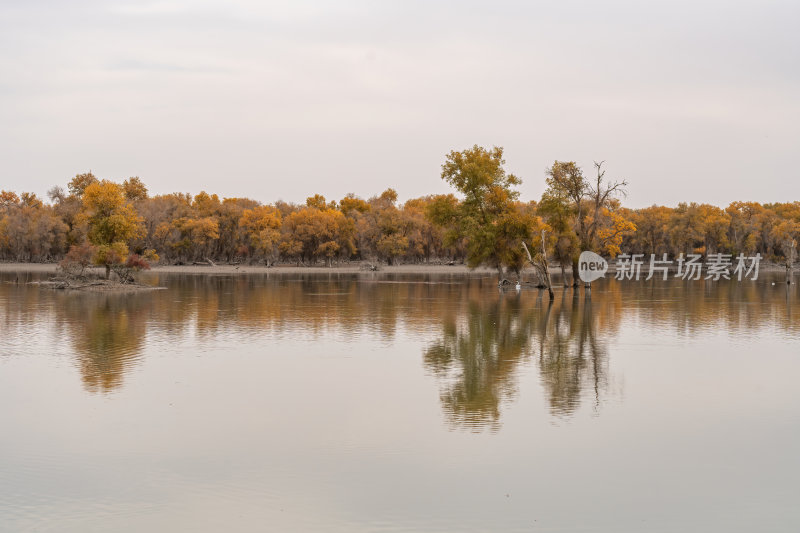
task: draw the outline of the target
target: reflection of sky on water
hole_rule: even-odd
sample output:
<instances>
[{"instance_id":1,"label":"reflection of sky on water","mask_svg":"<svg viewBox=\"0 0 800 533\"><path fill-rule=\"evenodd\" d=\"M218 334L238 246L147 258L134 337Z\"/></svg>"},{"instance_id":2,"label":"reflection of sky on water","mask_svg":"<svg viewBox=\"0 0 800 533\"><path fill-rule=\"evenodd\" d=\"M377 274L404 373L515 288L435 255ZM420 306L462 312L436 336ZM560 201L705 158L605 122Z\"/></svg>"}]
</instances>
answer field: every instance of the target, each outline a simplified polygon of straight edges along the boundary
<instances>
[{"instance_id":1,"label":"reflection of sky on water","mask_svg":"<svg viewBox=\"0 0 800 533\"><path fill-rule=\"evenodd\" d=\"M0 284L0 417L5 433L0 445L0 530L104 531L257 529L267 523L272 529L317 531L492 530L566 529L571 531L796 530L794 481L800 473L794 458L800 439L798 386L800 325L787 307L785 287L598 282L590 302L559 291L551 307L533 291L498 293L493 280L448 278L449 283L381 283L353 276L160 277L170 290L138 295L70 294Z\"/></svg>"}]
</instances>

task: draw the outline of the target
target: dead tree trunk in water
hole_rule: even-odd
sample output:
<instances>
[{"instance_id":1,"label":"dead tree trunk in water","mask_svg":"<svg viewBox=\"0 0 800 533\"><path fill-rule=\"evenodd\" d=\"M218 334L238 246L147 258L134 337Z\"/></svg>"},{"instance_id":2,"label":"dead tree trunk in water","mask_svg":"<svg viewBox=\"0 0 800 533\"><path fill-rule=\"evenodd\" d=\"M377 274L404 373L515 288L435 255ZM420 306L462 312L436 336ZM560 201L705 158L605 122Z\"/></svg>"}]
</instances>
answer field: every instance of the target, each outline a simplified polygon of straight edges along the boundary
<instances>
[{"instance_id":1,"label":"dead tree trunk in water","mask_svg":"<svg viewBox=\"0 0 800 533\"><path fill-rule=\"evenodd\" d=\"M579 270L578 257L574 257L572 264L572 287L578 287L579 283Z\"/></svg>"},{"instance_id":2,"label":"dead tree trunk in water","mask_svg":"<svg viewBox=\"0 0 800 533\"><path fill-rule=\"evenodd\" d=\"M542 253L541 260L545 276L548 291L551 302L554 298L549 270L549 266L548 262L546 258L546 244L545 237L546 233L543 229L541 233L542 247Z\"/></svg>"},{"instance_id":3,"label":"dead tree trunk in water","mask_svg":"<svg viewBox=\"0 0 800 533\"><path fill-rule=\"evenodd\" d=\"M539 275L540 279L544 280L549 296L550 301L554 301L554 294L552 289L552 285L549 273L549 266L546 257L545 230L542 230L542 252L536 256L535 261L525 243L522 241L522 245L528 257L529 262L533 265Z\"/></svg>"},{"instance_id":4,"label":"dead tree trunk in water","mask_svg":"<svg viewBox=\"0 0 800 533\"><path fill-rule=\"evenodd\" d=\"M562 281L564 288L566 288L570 286L568 282L568 281L564 264L563 260L559 262L562 277Z\"/></svg>"}]
</instances>

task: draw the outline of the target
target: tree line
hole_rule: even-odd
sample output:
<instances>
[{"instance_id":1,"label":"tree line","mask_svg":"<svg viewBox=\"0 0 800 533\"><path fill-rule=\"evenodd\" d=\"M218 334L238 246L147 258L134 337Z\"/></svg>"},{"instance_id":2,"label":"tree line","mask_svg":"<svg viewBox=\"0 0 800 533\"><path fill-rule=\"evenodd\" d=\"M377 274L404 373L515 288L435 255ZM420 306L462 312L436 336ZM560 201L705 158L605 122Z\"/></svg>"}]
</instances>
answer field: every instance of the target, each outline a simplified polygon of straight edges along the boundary
<instances>
[{"instance_id":1,"label":"tree line","mask_svg":"<svg viewBox=\"0 0 800 533\"><path fill-rule=\"evenodd\" d=\"M546 190L538 201L521 201L517 189L521 178L506 172L502 148L475 147L448 153L440 176L455 189L455 194L428 195L400 203L393 188L366 199L350 194L336 201L314 194L303 205L278 201L268 205L249 198L222 198L204 191L194 195L179 193L151 196L145 184L137 176L118 182L97 178L91 172L74 176L64 188L57 186L49 190L47 202L32 193L0 191L0 259L7 261L47 262L67 259L83 267L93 264L111 268L156 260L175 264L209 260L231 263L330 265L353 261L393 264L402 263L461 262L473 267L482 265L518 273L529 259L521 243L526 242L539 260L548 259L575 279L579 252L590 249L611 258L624 252L677 256L682 253L760 254L767 259L782 261L792 256L800 231L800 202L773 203L735 202L724 208L706 204L682 203L675 207L656 206L633 210L622 205L628 182L607 180L604 163L595 163L590 177L574 162L555 161L545 172Z\"/></svg>"}]
</instances>

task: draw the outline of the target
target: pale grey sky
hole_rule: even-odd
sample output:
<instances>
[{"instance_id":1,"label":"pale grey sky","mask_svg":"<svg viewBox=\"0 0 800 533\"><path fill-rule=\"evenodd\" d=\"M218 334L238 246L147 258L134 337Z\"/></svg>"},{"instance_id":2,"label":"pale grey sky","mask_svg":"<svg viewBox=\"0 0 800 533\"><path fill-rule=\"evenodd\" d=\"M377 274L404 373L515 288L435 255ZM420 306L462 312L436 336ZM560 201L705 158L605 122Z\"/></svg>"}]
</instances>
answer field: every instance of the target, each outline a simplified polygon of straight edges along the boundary
<instances>
[{"instance_id":1,"label":"pale grey sky","mask_svg":"<svg viewBox=\"0 0 800 533\"><path fill-rule=\"evenodd\" d=\"M248 196L261 201L300 201L317 192L335 200L350 192L366 197L393 186L402 199L450 190L438 177L446 152L476 144L505 146L508 169L523 178L522 199L538 199L544 188L544 169L555 160L575 160L590 174L593 160L607 160L608 176L629 180L629 207L696 201L727 205L731 200L800 201L797 155L800 140L800 3L794 1L493 1L165 1L161 2L0 0L0 188L40 193L90 169L101 178L121 179L138 174L154 193L210 191L225 196Z\"/></svg>"}]
</instances>

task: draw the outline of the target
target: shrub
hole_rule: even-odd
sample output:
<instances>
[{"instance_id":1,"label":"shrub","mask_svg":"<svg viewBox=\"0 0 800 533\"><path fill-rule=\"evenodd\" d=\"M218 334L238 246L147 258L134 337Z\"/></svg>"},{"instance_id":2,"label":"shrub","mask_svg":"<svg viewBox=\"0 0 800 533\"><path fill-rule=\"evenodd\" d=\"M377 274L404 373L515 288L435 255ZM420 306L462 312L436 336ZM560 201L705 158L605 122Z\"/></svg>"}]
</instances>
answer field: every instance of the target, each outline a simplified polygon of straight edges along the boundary
<instances>
[{"instance_id":1,"label":"shrub","mask_svg":"<svg viewBox=\"0 0 800 533\"><path fill-rule=\"evenodd\" d=\"M60 263L59 266L64 273L70 276L82 277L87 267L93 262L93 258L96 252L96 248L87 242L80 245L73 245Z\"/></svg>"},{"instance_id":2,"label":"shrub","mask_svg":"<svg viewBox=\"0 0 800 533\"><path fill-rule=\"evenodd\" d=\"M135 281L133 273L144 270L148 270L151 268L149 262L143 257L138 254L130 254L127 258L124 263L116 263L111 267L115 273L119 278L121 283L132 283Z\"/></svg>"}]
</instances>

